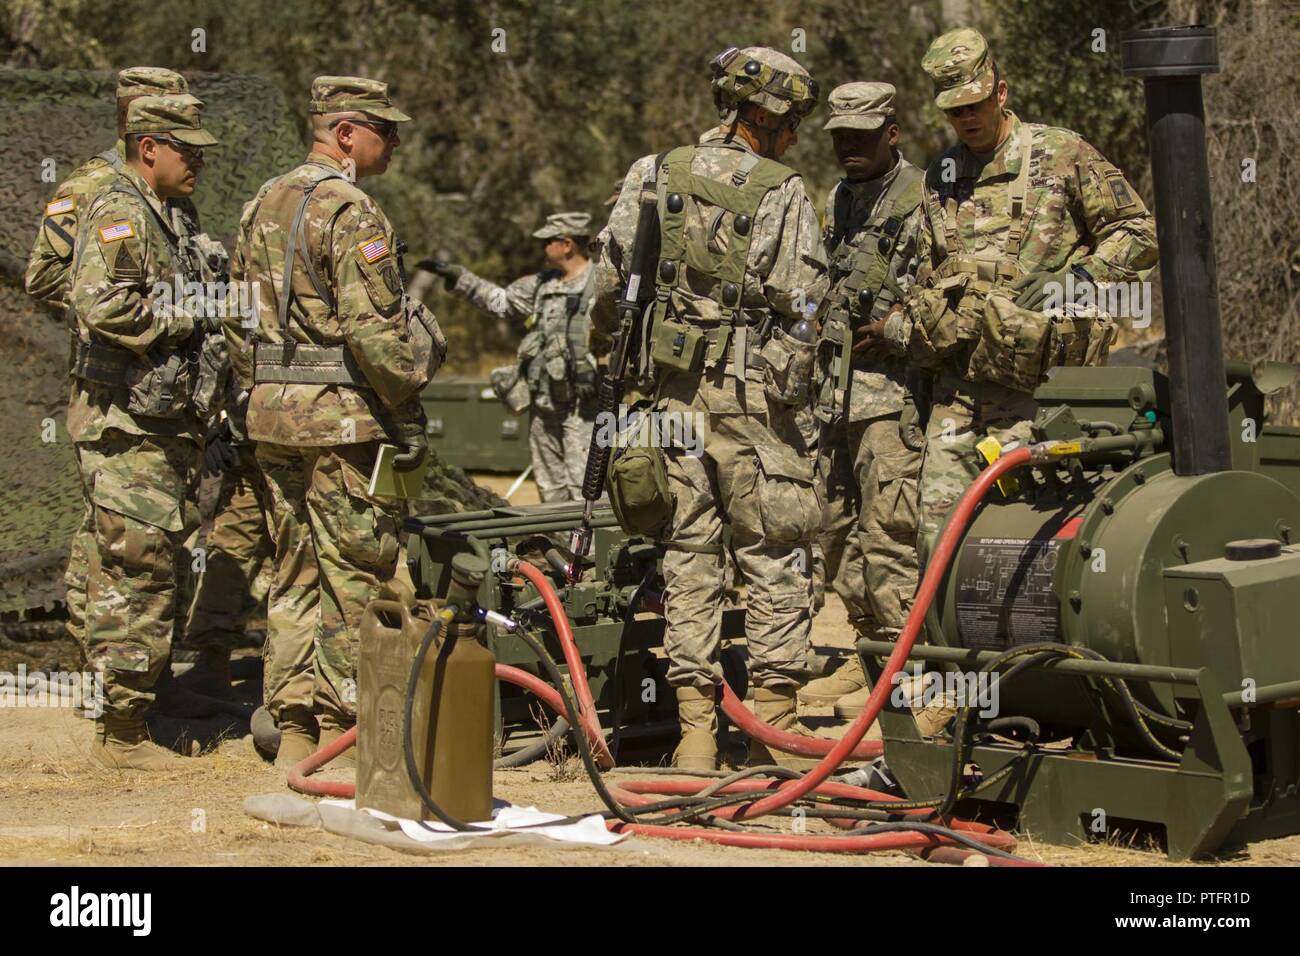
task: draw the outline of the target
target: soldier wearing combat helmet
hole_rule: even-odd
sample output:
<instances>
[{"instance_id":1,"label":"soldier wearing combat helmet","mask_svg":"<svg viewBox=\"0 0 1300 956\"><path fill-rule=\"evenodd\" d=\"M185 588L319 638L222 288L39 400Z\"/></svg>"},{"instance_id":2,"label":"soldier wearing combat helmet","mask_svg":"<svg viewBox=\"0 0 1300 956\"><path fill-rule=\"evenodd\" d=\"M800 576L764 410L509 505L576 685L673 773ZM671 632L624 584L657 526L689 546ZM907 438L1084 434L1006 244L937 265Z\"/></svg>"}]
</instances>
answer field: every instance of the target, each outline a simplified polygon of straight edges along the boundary
<instances>
[{"instance_id":1,"label":"soldier wearing combat helmet","mask_svg":"<svg viewBox=\"0 0 1300 956\"><path fill-rule=\"evenodd\" d=\"M264 185L242 214L233 272L237 279L256 284L258 320L250 340L238 322L227 322L234 368L248 397L247 430L266 480L274 551L274 573L268 603L265 704L282 731L277 765L291 765L343 733L356 721L355 644L363 610L399 567L402 502L371 496L368 482L382 443L399 447L394 468L415 471L426 463L425 419L418 396L445 356L445 341L427 308L406 294L398 238L382 209L356 182L385 171L400 141L399 126L411 118L391 104L386 83L359 77L321 76L311 84L313 147L303 164Z\"/></svg>"},{"instance_id":2,"label":"soldier wearing combat helmet","mask_svg":"<svg viewBox=\"0 0 1300 956\"><path fill-rule=\"evenodd\" d=\"M545 268L501 288L459 265L437 261L420 263L443 277L448 288L490 314L520 318L528 330L517 352L517 365L493 371L493 385L512 411L530 410L529 446L534 476L542 502L580 499L584 465L593 427L596 364L588 348L591 298L595 287L586 248L590 229L590 215L580 212L553 213L532 236L541 242Z\"/></svg>"},{"instance_id":3,"label":"soldier wearing combat helmet","mask_svg":"<svg viewBox=\"0 0 1300 956\"><path fill-rule=\"evenodd\" d=\"M1102 365L1115 333L1115 319L1084 302L1063 301L1062 290L1092 288L1098 283L1135 281L1156 263L1157 249L1153 219L1124 175L1076 132L1024 121L1006 107L1009 92L983 36L973 29L956 29L934 40L921 64L934 83L935 105L944 112L960 142L944 152L927 170L918 251L920 266L904 310L889 316L882 336L936 373L919 484L919 546L928 554L950 509L987 460L993 460L1007 442L1028 441L1037 406L1032 394L1053 365Z\"/></svg>"},{"instance_id":4,"label":"soldier wearing combat helmet","mask_svg":"<svg viewBox=\"0 0 1300 956\"><path fill-rule=\"evenodd\" d=\"M675 687L683 736L674 756L677 766L707 770L717 765L715 695L721 681L720 632L727 557L721 551L723 524L730 524L732 550L748 584L747 636L758 717L783 729L795 726L795 691L805 672L811 621L811 544L822 518L811 462L795 423L796 409L808 403L816 326L806 319L827 291L826 265L816 215L799 175L779 159L797 139L796 128L817 103L817 85L799 63L770 48L728 49L713 60L712 90L722 123L689 145L644 157L632 165L606 227L595 240L598 289L592 320L598 332L611 333L613 298L625 279L643 190L657 195L660 223L651 342L643 343L641 360L652 368L655 381L654 409L662 418L688 419L703 432L702 450L679 441L660 449L670 498L665 525L653 530L663 549L668 682ZM775 758L756 742L750 758L769 764Z\"/></svg>"}]
</instances>

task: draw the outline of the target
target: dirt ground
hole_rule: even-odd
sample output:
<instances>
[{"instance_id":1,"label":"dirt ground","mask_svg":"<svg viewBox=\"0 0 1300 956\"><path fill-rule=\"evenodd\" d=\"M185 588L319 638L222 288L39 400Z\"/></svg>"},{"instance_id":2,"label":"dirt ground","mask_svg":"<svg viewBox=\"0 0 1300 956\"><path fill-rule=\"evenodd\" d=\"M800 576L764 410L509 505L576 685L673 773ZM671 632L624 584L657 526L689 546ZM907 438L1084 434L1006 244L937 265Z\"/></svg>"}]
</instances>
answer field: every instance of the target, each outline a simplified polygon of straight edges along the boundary
<instances>
[{"instance_id":1,"label":"dirt ground","mask_svg":"<svg viewBox=\"0 0 1300 956\"><path fill-rule=\"evenodd\" d=\"M288 792L283 775L254 753L244 725L234 724L212 721L197 726L210 746L187 770L157 774L102 770L89 756L92 723L66 709L0 708L0 865L409 865L778 866L782 865L929 866L904 853L867 855L797 853L719 847L706 844L637 837L607 849L494 847L417 856L354 841L319 829L279 827L244 814L243 801L251 795ZM494 795L516 804L567 814L599 809L600 803L574 760L563 763L541 761L528 768L495 773ZM1069 866L1145 866L1166 864L1163 854L1116 845L1057 847L1022 838L1017 853L1036 861ZM1233 850L1216 863L1230 865L1300 865L1300 835ZM832 596L814 624L815 648L824 652L851 644L842 605ZM62 658L57 644L42 642L22 646L23 654L5 655L7 667L23 660L31 671ZM841 728L828 709L806 713L824 736L837 736ZM536 499L535 487L528 481L513 500L517 505ZM772 832L789 832L790 819L771 819ZM504 493L511 479L493 477L484 482ZM326 778L351 779L351 770L327 771ZM253 674L255 659L248 659L236 672ZM820 822L809 820L808 833L819 832ZM250 681L245 690L250 698L257 693Z\"/></svg>"}]
</instances>

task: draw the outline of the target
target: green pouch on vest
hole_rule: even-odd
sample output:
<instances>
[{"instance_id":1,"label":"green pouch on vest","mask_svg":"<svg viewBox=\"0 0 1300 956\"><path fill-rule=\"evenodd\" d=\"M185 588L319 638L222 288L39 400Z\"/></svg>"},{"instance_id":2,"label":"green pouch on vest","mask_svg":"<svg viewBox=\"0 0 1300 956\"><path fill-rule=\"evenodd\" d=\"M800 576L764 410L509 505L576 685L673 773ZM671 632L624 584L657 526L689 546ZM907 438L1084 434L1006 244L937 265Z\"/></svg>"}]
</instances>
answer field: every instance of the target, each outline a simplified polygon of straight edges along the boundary
<instances>
[{"instance_id":1,"label":"green pouch on vest","mask_svg":"<svg viewBox=\"0 0 1300 956\"><path fill-rule=\"evenodd\" d=\"M994 291L987 297L984 309L984 327L970 359L968 374L971 380L988 382L1022 392L1032 392L1043 380L1047 368L1054 364L1054 324L1051 317L1039 311L1022 309L1003 291Z\"/></svg>"},{"instance_id":2,"label":"green pouch on vest","mask_svg":"<svg viewBox=\"0 0 1300 956\"><path fill-rule=\"evenodd\" d=\"M655 327L651 358L656 366L670 368L689 373L699 370L703 365L706 342L706 335L703 329L666 318Z\"/></svg>"},{"instance_id":3,"label":"green pouch on vest","mask_svg":"<svg viewBox=\"0 0 1300 956\"><path fill-rule=\"evenodd\" d=\"M606 487L613 511L622 529L630 535L645 535L660 541L668 536L673 508L663 451L652 442L647 417L632 434L620 439L621 445L614 449L608 469Z\"/></svg>"}]
</instances>

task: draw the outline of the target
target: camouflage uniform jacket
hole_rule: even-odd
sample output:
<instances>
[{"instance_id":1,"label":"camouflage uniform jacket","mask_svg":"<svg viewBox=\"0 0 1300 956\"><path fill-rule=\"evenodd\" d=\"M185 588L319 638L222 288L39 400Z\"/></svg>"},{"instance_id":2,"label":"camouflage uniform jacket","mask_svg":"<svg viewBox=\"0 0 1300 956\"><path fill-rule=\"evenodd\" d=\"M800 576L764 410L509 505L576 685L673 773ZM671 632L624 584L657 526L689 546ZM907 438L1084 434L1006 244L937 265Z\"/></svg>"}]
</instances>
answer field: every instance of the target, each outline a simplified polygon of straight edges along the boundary
<instances>
[{"instance_id":1,"label":"camouflage uniform jacket","mask_svg":"<svg viewBox=\"0 0 1300 956\"><path fill-rule=\"evenodd\" d=\"M883 214L879 208L883 198L900 174L920 176L922 172L900 155L894 166L881 177L863 182L840 181L830 191L826 200L823 237L828 254L832 284L827 300L833 305L846 296L845 288L853 262L866 235L864 227L871 220ZM898 355L886 357L869 356L864 360L854 359L848 409L850 421L865 420L901 411L904 403L906 361L895 344ZM918 206L902 219L889 262L889 275L904 296L914 280L917 264L917 241L923 218L922 208ZM875 321L888 313L892 304L877 295L868 321Z\"/></svg>"},{"instance_id":2,"label":"camouflage uniform jacket","mask_svg":"<svg viewBox=\"0 0 1300 956\"><path fill-rule=\"evenodd\" d=\"M343 176L341 163L320 152L312 152L301 166L265 184L243 211L231 279L252 283L257 305L257 325L252 339L277 345L287 341L325 347L344 346L367 385L253 383L253 345L241 320L227 320L226 328L234 369L242 388L251 389L247 418L248 438L287 445L322 447L384 439L384 421L413 421L421 415L419 391L427 378L413 351L404 313L404 291L396 252L397 242L393 227L375 201ZM319 180L305 213L305 246L294 255L286 331L280 329L278 312L288 235L306 184ZM318 294L303 262L305 253L334 300L333 307Z\"/></svg>"},{"instance_id":3,"label":"camouflage uniform jacket","mask_svg":"<svg viewBox=\"0 0 1300 956\"><path fill-rule=\"evenodd\" d=\"M173 307L178 276L182 283L198 280L183 257L170 209L135 170L125 165L121 173L105 183L86 213L73 260L68 294L77 325L76 334L80 342L106 345L159 359L188 346L194 332L194 320L180 307ZM189 410L172 419L128 413L124 399L124 389L76 379L73 383L67 425L71 437L78 442L96 441L110 427L129 434L182 436L200 442L202 426L197 415ZM109 188L119 183L125 188L119 191Z\"/></svg>"},{"instance_id":4,"label":"camouflage uniform jacket","mask_svg":"<svg viewBox=\"0 0 1300 956\"><path fill-rule=\"evenodd\" d=\"M817 216L800 176L794 174L764 196L752 220L752 238L745 265L741 303L752 324L769 312L788 326L804 316L807 305L820 303L828 289L826 258ZM650 154L636 161L628 172L608 223L594 241L597 288L591 315L593 328L603 335L616 331L615 305L626 276L639 210L641 186L655 168L656 156ZM690 169L693 174L725 183L756 155L743 139L726 137L724 130L713 128L702 135ZM710 296L673 292L674 313L685 320L707 325L719 321L719 308ZM736 389L708 388L704 397L710 411L721 413L741 413L746 411ZM695 234L711 229L708 221L687 221L687 232ZM712 230L714 243L726 243L733 229L720 227ZM746 376L762 378L761 370L751 366ZM737 377L739 371L728 361L726 374ZM662 205L664 182L658 182Z\"/></svg>"},{"instance_id":5,"label":"camouflage uniform jacket","mask_svg":"<svg viewBox=\"0 0 1300 956\"><path fill-rule=\"evenodd\" d=\"M1082 267L1097 282L1132 281L1155 264L1158 255L1154 223L1143 202L1121 172L1076 133L1066 129L1022 122L1012 113L1010 134L991 157L982 158L961 143L951 147L932 163L926 172L924 219L918 242L920 266L906 314L898 313L887 323L885 335L901 347L913 341L914 307L917 292L941 274L946 260L960 255L995 263L1004 257L1012 224L1010 212L1011 185L1021 170L1021 137L1030 136L1030 163L1019 250L1012 264L1017 275ZM983 304L968 290L961 309L969 313Z\"/></svg>"},{"instance_id":6,"label":"camouflage uniform jacket","mask_svg":"<svg viewBox=\"0 0 1300 956\"><path fill-rule=\"evenodd\" d=\"M497 316L511 316L523 319L527 332L519 348L520 374L528 381L532 407L544 412L566 412L577 405L575 374L584 367L594 372L595 364L588 347L594 270L589 264L580 274L567 281L558 270L547 270L523 277L502 288L465 270L452 289L478 308Z\"/></svg>"}]
</instances>

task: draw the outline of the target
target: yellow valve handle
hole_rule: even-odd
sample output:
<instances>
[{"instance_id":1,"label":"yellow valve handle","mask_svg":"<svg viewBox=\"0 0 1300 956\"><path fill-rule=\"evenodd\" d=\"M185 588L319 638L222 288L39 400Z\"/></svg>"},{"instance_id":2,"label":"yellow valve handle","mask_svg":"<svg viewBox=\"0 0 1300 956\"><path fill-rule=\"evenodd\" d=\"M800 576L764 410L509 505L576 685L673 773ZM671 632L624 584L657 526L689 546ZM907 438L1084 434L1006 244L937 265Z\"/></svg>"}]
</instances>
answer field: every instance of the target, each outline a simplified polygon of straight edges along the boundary
<instances>
[{"instance_id":1,"label":"yellow valve handle","mask_svg":"<svg viewBox=\"0 0 1300 956\"><path fill-rule=\"evenodd\" d=\"M1002 445L995 437L989 436L977 443L976 449L988 464L994 464L1002 454ZM999 490L1004 497L1010 497L1019 491L1019 482L1013 475L1008 475L999 479L995 482Z\"/></svg>"}]
</instances>

